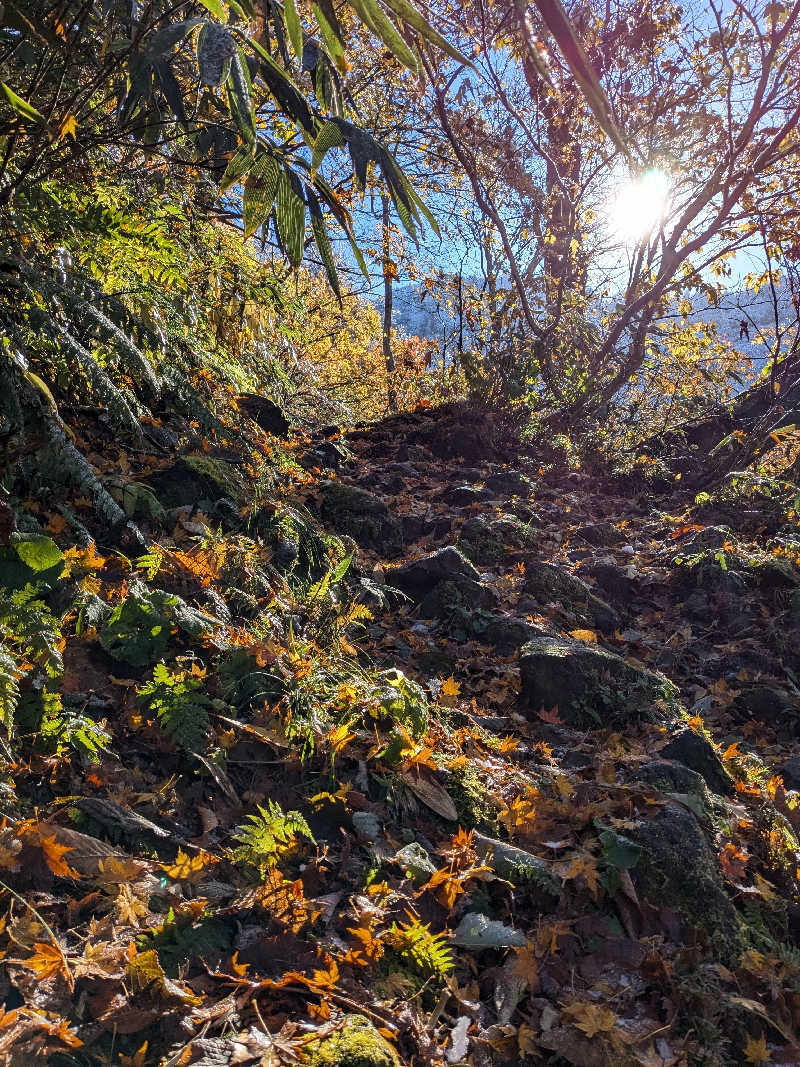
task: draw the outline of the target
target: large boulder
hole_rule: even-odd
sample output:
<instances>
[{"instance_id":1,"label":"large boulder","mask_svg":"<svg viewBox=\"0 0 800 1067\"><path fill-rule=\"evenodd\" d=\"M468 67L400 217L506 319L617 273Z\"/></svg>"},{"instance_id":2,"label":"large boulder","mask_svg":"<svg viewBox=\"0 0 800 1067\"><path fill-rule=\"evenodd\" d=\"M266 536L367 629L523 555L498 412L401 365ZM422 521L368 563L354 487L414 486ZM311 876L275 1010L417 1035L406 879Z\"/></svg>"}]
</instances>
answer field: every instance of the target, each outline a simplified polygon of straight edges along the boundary
<instances>
[{"instance_id":1,"label":"large boulder","mask_svg":"<svg viewBox=\"0 0 800 1067\"><path fill-rule=\"evenodd\" d=\"M422 600L440 581L459 579L469 579L477 583L480 575L473 565L454 546L447 546L427 555L419 558L392 569L387 576L388 584L396 587L416 601Z\"/></svg>"},{"instance_id":2,"label":"large boulder","mask_svg":"<svg viewBox=\"0 0 800 1067\"><path fill-rule=\"evenodd\" d=\"M532 485L528 478L517 470L509 469L491 474L485 478L485 486L496 494L505 495L522 495L531 491Z\"/></svg>"},{"instance_id":3,"label":"large boulder","mask_svg":"<svg viewBox=\"0 0 800 1067\"><path fill-rule=\"evenodd\" d=\"M604 631L613 632L620 624L620 617L613 608L594 594L588 585L583 580L553 564L530 560L526 566L524 588L527 593L543 605L554 603L560 604L567 613L580 618Z\"/></svg>"},{"instance_id":4,"label":"large boulder","mask_svg":"<svg viewBox=\"0 0 800 1067\"><path fill-rule=\"evenodd\" d=\"M202 501L214 503L226 499L240 504L245 497L245 483L237 468L231 463L202 454L193 454L182 457L164 469L154 472L148 477L147 482L161 506L167 509L185 506L195 506Z\"/></svg>"},{"instance_id":5,"label":"large boulder","mask_svg":"<svg viewBox=\"0 0 800 1067\"><path fill-rule=\"evenodd\" d=\"M289 421L280 407L270 399L256 394L241 394L238 398L238 405L261 429L270 434L280 437L287 437L289 429Z\"/></svg>"},{"instance_id":6,"label":"large boulder","mask_svg":"<svg viewBox=\"0 0 800 1067\"><path fill-rule=\"evenodd\" d=\"M334 481L325 481L321 488L321 518L339 533L351 536L361 547L373 549L389 559L399 555L403 546L402 525L391 513L385 502L379 497L364 489Z\"/></svg>"},{"instance_id":7,"label":"large boulder","mask_svg":"<svg viewBox=\"0 0 800 1067\"><path fill-rule=\"evenodd\" d=\"M449 619L457 622L465 632L471 634L475 632L475 625L478 620L476 613L496 606L497 597L492 587L470 578L456 577L438 582L420 601L420 612L423 617Z\"/></svg>"},{"instance_id":8,"label":"large boulder","mask_svg":"<svg viewBox=\"0 0 800 1067\"><path fill-rule=\"evenodd\" d=\"M475 516L465 522L459 534L459 547L471 560L483 565L491 565L513 557L523 550L529 551L533 546L533 535L530 527L512 515L502 515L492 519Z\"/></svg>"},{"instance_id":9,"label":"large boulder","mask_svg":"<svg viewBox=\"0 0 800 1067\"><path fill-rule=\"evenodd\" d=\"M711 742L704 736L688 727L677 732L659 754L662 758L679 762L702 777L711 792L721 795L733 795L735 791L733 782Z\"/></svg>"},{"instance_id":10,"label":"large boulder","mask_svg":"<svg viewBox=\"0 0 800 1067\"><path fill-rule=\"evenodd\" d=\"M676 687L663 675L630 663L618 655L592 644L541 635L524 645L520 652L523 704L534 711L558 707L563 722L583 728L595 726L623 727L634 719L673 724L682 714Z\"/></svg>"},{"instance_id":11,"label":"large boulder","mask_svg":"<svg viewBox=\"0 0 800 1067\"><path fill-rule=\"evenodd\" d=\"M679 804L670 803L655 811L653 817L639 820L637 826L625 832L642 850L637 863L631 873L639 897L657 908L670 908L678 912L686 926L705 929L720 960L727 965L735 963L747 945L742 923L726 891L715 853L694 815Z\"/></svg>"}]
</instances>

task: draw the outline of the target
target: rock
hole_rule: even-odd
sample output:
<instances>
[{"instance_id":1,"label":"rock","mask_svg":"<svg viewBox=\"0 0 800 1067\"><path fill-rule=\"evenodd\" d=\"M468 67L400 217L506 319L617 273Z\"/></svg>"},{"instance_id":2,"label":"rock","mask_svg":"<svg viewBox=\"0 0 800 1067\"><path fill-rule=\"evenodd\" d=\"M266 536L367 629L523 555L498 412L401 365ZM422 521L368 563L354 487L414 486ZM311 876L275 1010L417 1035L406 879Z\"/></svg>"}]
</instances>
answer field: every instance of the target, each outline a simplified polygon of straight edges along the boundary
<instances>
[{"instance_id":1,"label":"rock","mask_svg":"<svg viewBox=\"0 0 800 1067\"><path fill-rule=\"evenodd\" d=\"M395 854L394 859L414 882L419 885L426 883L435 874L437 869L426 850L417 842L412 842L402 848Z\"/></svg>"},{"instance_id":2,"label":"rock","mask_svg":"<svg viewBox=\"0 0 800 1067\"><path fill-rule=\"evenodd\" d=\"M576 535L594 547L611 547L623 541L623 534L610 522L598 522L600 523L587 524L580 527L575 531Z\"/></svg>"},{"instance_id":3,"label":"rock","mask_svg":"<svg viewBox=\"0 0 800 1067\"><path fill-rule=\"evenodd\" d=\"M789 692L779 687L764 685L759 685L742 691L737 698L736 704L753 717L770 724L778 724L778 720L787 715L795 719L797 715L795 700Z\"/></svg>"},{"instance_id":4,"label":"rock","mask_svg":"<svg viewBox=\"0 0 800 1067\"><path fill-rule=\"evenodd\" d=\"M303 1047L303 1062L309 1067L401 1067L401 1061L391 1045L365 1017L358 1015L348 1015L341 1028L319 1041L311 1042Z\"/></svg>"},{"instance_id":5,"label":"rock","mask_svg":"<svg viewBox=\"0 0 800 1067\"><path fill-rule=\"evenodd\" d=\"M460 616L469 622L476 611L494 607L497 602L497 595L491 587L471 578L456 577L438 582L420 602L420 611L423 616L429 618L448 618L455 615Z\"/></svg>"},{"instance_id":6,"label":"rock","mask_svg":"<svg viewBox=\"0 0 800 1067\"><path fill-rule=\"evenodd\" d=\"M800 790L800 757L796 756L787 760L783 765L780 772L784 782L785 787L790 790Z\"/></svg>"},{"instance_id":7,"label":"rock","mask_svg":"<svg viewBox=\"0 0 800 1067\"><path fill-rule=\"evenodd\" d=\"M673 722L681 715L677 688L664 676L629 663L620 656L594 645L542 636L527 643L520 651L523 704L533 711L558 707L562 720L568 724L583 727L602 726L623 727L632 720Z\"/></svg>"},{"instance_id":8,"label":"rock","mask_svg":"<svg viewBox=\"0 0 800 1067\"><path fill-rule=\"evenodd\" d=\"M391 514L385 502L379 497L361 488L334 481L322 482L321 518L339 533L348 534L362 547L371 548L390 558L400 554L403 544L401 524Z\"/></svg>"},{"instance_id":9,"label":"rock","mask_svg":"<svg viewBox=\"0 0 800 1067\"><path fill-rule=\"evenodd\" d=\"M491 868L495 874L517 885L530 882L548 890L553 896L559 896L561 891L560 881L550 872L547 864L542 860L521 849L509 844L475 832L474 837L474 846L482 862Z\"/></svg>"},{"instance_id":10,"label":"rock","mask_svg":"<svg viewBox=\"0 0 800 1067\"><path fill-rule=\"evenodd\" d=\"M468 557L477 563L488 565L497 563L522 550L530 550L533 545L533 537L530 528L513 515L503 515L490 520L477 516L472 517L465 522L459 534L459 546Z\"/></svg>"},{"instance_id":11,"label":"rock","mask_svg":"<svg viewBox=\"0 0 800 1067\"><path fill-rule=\"evenodd\" d=\"M510 653L518 649L527 642L538 636L543 636L546 632L542 627L529 623L523 619L511 616L495 615L488 623L483 633L482 639L487 644L495 647L501 654Z\"/></svg>"},{"instance_id":12,"label":"rock","mask_svg":"<svg viewBox=\"0 0 800 1067\"><path fill-rule=\"evenodd\" d=\"M149 475L147 482L162 506L168 509L188 505L195 505L202 500L214 503L226 497L239 504L245 497L245 483L237 468L230 463L204 455L188 455L179 459L169 467Z\"/></svg>"},{"instance_id":13,"label":"rock","mask_svg":"<svg viewBox=\"0 0 800 1067\"><path fill-rule=\"evenodd\" d=\"M440 499L444 502L454 507L465 507L485 500L491 497L491 492L487 493L484 489L471 485L462 485L446 489L441 495Z\"/></svg>"},{"instance_id":14,"label":"rock","mask_svg":"<svg viewBox=\"0 0 800 1067\"><path fill-rule=\"evenodd\" d=\"M733 535L728 527L718 526L709 526L694 534L680 545L679 549L671 549L671 555L679 555L683 557L709 551L721 551L726 543L730 541Z\"/></svg>"},{"instance_id":15,"label":"rock","mask_svg":"<svg viewBox=\"0 0 800 1067\"><path fill-rule=\"evenodd\" d=\"M593 593L588 585L581 579L550 563L530 561L526 566L524 589L541 604L559 603L569 612L578 614L604 631L612 632L619 627L621 621L616 611Z\"/></svg>"},{"instance_id":16,"label":"rock","mask_svg":"<svg viewBox=\"0 0 800 1067\"><path fill-rule=\"evenodd\" d=\"M264 431L278 437L287 437L290 423L281 408L277 404L265 397L255 394L241 394L238 398L238 405Z\"/></svg>"},{"instance_id":17,"label":"rock","mask_svg":"<svg viewBox=\"0 0 800 1067\"><path fill-rule=\"evenodd\" d=\"M511 495L521 495L529 492L532 488L531 482L520 472L516 470L506 470L489 475L485 480L486 487L496 493Z\"/></svg>"},{"instance_id":18,"label":"rock","mask_svg":"<svg viewBox=\"0 0 800 1067\"><path fill-rule=\"evenodd\" d=\"M347 461L348 455L347 451L341 446L332 441L324 440L302 455L297 462L305 469L310 470L315 468L337 470Z\"/></svg>"},{"instance_id":19,"label":"rock","mask_svg":"<svg viewBox=\"0 0 800 1067\"><path fill-rule=\"evenodd\" d=\"M598 561L583 569L581 573L590 576L606 596L613 600L627 604L637 592L637 582L635 578L629 577L624 568L610 562Z\"/></svg>"},{"instance_id":20,"label":"rock","mask_svg":"<svg viewBox=\"0 0 800 1067\"><path fill-rule=\"evenodd\" d=\"M746 944L740 919L725 890L715 853L693 814L680 805L670 803L656 811L652 818L640 820L635 828L626 831L627 835L643 849L638 862L630 872L640 898L659 908L663 907L677 910L688 926L705 928L721 961L728 966L737 961Z\"/></svg>"},{"instance_id":21,"label":"rock","mask_svg":"<svg viewBox=\"0 0 800 1067\"><path fill-rule=\"evenodd\" d=\"M380 834L380 825L377 818L374 813L367 811L357 811L352 814L352 819L353 827L357 836L361 841L368 842L374 842Z\"/></svg>"},{"instance_id":22,"label":"rock","mask_svg":"<svg viewBox=\"0 0 800 1067\"><path fill-rule=\"evenodd\" d=\"M446 579L465 578L478 583L480 575L473 565L453 546L446 546L429 555L411 561L393 569L387 574L387 583L401 590L414 600L419 601L440 582Z\"/></svg>"},{"instance_id":23,"label":"rock","mask_svg":"<svg viewBox=\"0 0 800 1067\"><path fill-rule=\"evenodd\" d=\"M503 949L515 946L523 947L527 941L524 934L498 921L491 920L481 913L473 912L465 914L452 936L452 943L459 947L480 951L486 949Z\"/></svg>"},{"instance_id":24,"label":"rock","mask_svg":"<svg viewBox=\"0 0 800 1067\"><path fill-rule=\"evenodd\" d=\"M760 589L765 592L797 588L800 583L800 573L796 567L786 559L778 558L768 558L750 564L749 569L756 580Z\"/></svg>"},{"instance_id":25,"label":"rock","mask_svg":"<svg viewBox=\"0 0 800 1067\"><path fill-rule=\"evenodd\" d=\"M721 760L710 741L690 728L685 728L678 732L659 753L660 758L677 761L700 775L705 781L711 792L721 795L733 795L734 791L733 783Z\"/></svg>"},{"instance_id":26,"label":"rock","mask_svg":"<svg viewBox=\"0 0 800 1067\"><path fill-rule=\"evenodd\" d=\"M636 771L635 778L645 781L661 792L669 792L687 794L696 794L705 799L707 795L706 783L702 776L682 763L668 759L657 759L644 764Z\"/></svg>"}]
</instances>

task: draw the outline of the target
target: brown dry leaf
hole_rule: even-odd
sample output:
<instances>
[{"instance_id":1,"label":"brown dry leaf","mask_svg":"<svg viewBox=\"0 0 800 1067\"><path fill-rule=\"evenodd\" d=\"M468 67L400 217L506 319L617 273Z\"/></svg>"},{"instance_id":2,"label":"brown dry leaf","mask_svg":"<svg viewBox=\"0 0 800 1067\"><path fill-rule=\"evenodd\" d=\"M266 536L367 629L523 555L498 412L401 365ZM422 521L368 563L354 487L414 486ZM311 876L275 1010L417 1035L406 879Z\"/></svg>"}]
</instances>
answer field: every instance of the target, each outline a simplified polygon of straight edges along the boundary
<instances>
[{"instance_id":1,"label":"brown dry leaf","mask_svg":"<svg viewBox=\"0 0 800 1067\"><path fill-rule=\"evenodd\" d=\"M138 927L140 917L144 917L148 912L147 904L135 895L130 884L126 883L119 886L115 902L115 912L118 919L121 923Z\"/></svg>"},{"instance_id":2,"label":"brown dry leaf","mask_svg":"<svg viewBox=\"0 0 800 1067\"><path fill-rule=\"evenodd\" d=\"M599 1033L607 1033L613 1030L617 1022L617 1018L613 1011L601 1005L586 1001L581 1001L569 1005L564 1008L564 1014L572 1018L573 1024L590 1038L594 1037Z\"/></svg>"},{"instance_id":3,"label":"brown dry leaf","mask_svg":"<svg viewBox=\"0 0 800 1067\"><path fill-rule=\"evenodd\" d=\"M446 791L437 783L427 776L418 775L414 773L403 774L403 781L408 787L420 800L443 818L454 822L458 822L458 813L452 800Z\"/></svg>"}]
</instances>

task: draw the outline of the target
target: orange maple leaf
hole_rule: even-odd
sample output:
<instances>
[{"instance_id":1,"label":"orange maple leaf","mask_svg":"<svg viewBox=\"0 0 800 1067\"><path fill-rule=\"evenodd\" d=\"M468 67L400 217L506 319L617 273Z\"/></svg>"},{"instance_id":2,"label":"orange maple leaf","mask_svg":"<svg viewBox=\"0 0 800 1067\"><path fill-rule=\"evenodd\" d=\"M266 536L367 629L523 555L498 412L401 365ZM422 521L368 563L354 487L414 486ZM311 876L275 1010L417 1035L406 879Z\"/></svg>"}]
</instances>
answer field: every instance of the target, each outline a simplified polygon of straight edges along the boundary
<instances>
[{"instance_id":1,"label":"orange maple leaf","mask_svg":"<svg viewBox=\"0 0 800 1067\"><path fill-rule=\"evenodd\" d=\"M33 971L43 980L62 974L69 975L63 954L59 948L50 942L36 942L33 946L34 955L27 960L21 961L23 966Z\"/></svg>"},{"instance_id":2,"label":"orange maple leaf","mask_svg":"<svg viewBox=\"0 0 800 1067\"><path fill-rule=\"evenodd\" d=\"M726 876L736 882L740 882L744 878L747 864L749 857L747 853L739 848L732 842L728 842L722 850L719 857L721 866Z\"/></svg>"},{"instance_id":3,"label":"orange maple leaf","mask_svg":"<svg viewBox=\"0 0 800 1067\"><path fill-rule=\"evenodd\" d=\"M748 1034L744 1050L744 1054L746 1062L752 1064L761 1064L768 1063L771 1059L771 1054L767 1047L765 1038L763 1032L758 1040Z\"/></svg>"},{"instance_id":4,"label":"orange maple leaf","mask_svg":"<svg viewBox=\"0 0 800 1067\"><path fill-rule=\"evenodd\" d=\"M561 719L557 705L548 711L543 708L538 712L538 718L543 721L550 724L562 724L563 720Z\"/></svg>"},{"instance_id":5,"label":"orange maple leaf","mask_svg":"<svg viewBox=\"0 0 800 1067\"><path fill-rule=\"evenodd\" d=\"M40 843L48 868L56 875L60 877L79 878L79 873L70 867L63 857L67 852L75 850L71 847L59 844L54 834L49 836L40 831Z\"/></svg>"}]
</instances>

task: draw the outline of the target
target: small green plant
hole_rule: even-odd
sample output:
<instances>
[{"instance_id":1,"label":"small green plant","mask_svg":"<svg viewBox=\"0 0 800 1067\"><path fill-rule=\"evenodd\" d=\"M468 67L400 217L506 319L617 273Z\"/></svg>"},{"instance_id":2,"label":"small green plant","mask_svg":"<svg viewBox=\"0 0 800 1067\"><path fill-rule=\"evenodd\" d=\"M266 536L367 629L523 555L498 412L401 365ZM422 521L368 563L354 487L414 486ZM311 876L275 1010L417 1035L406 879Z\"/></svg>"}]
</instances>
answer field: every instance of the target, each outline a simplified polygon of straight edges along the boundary
<instances>
[{"instance_id":1,"label":"small green plant","mask_svg":"<svg viewBox=\"0 0 800 1067\"><path fill-rule=\"evenodd\" d=\"M305 819L299 811L290 811L285 813L277 802L268 797L265 807L258 805L258 813L247 816L249 822L238 827L234 839L241 844L232 852L235 860L257 868L262 875L276 865L280 853L290 848L296 837L300 835L315 843L315 840Z\"/></svg>"},{"instance_id":2,"label":"small green plant","mask_svg":"<svg viewBox=\"0 0 800 1067\"><path fill-rule=\"evenodd\" d=\"M166 653L174 626L189 636L199 636L212 630L216 620L192 607L180 597L158 589L150 590L142 582L132 582L129 595L115 607L99 635L101 646L114 658L134 666L145 666L157 660Z\"/></svg>"},{"instance_id":3,"label":"small green plant","mask_svg":"<svg viewBox=\"0 0 800 1067\"><path fill-rule=\"evenodd\" d=\"M20 697L20 682L25 676L38 674L51 679L58 677L64 667L61 654L62 638L59 621L39 597L37 588L29 585L23 589L12 593L0 588L0 720L10 732Z\"/></svg>"},{"instance_id":4,"label":"small green plant","mask_svg":"<svg viewBox=\"0 0 800 1067\"><path fill-rule=\"evenodd\" d=\"M386 943L402 957L414 964L419 970L432 977L443 978L453 969L454 964L452 954L446 942L446 935L442 933L434 935L430 931L429 924L424 924L412 917L409 923L401 924L393 923L385 939Z\"/></svg>"},{"instance_id":5,"label":"small green plant","mask_svg":"<svg viewBox=\"0 0 800 1067\"><path fill-rule=\"evenodd\" d=\"M156 713L160 724L175 744L189 751L197 751L204 743L208 733L209 723L208 709L211 703L207 695L199 691L204 683L203 673L194 676L186 671L172 672L163 664L159 664L154 668L152 680L138 690L137 702L144 711Z\"/></svg>"}]
</instances>

